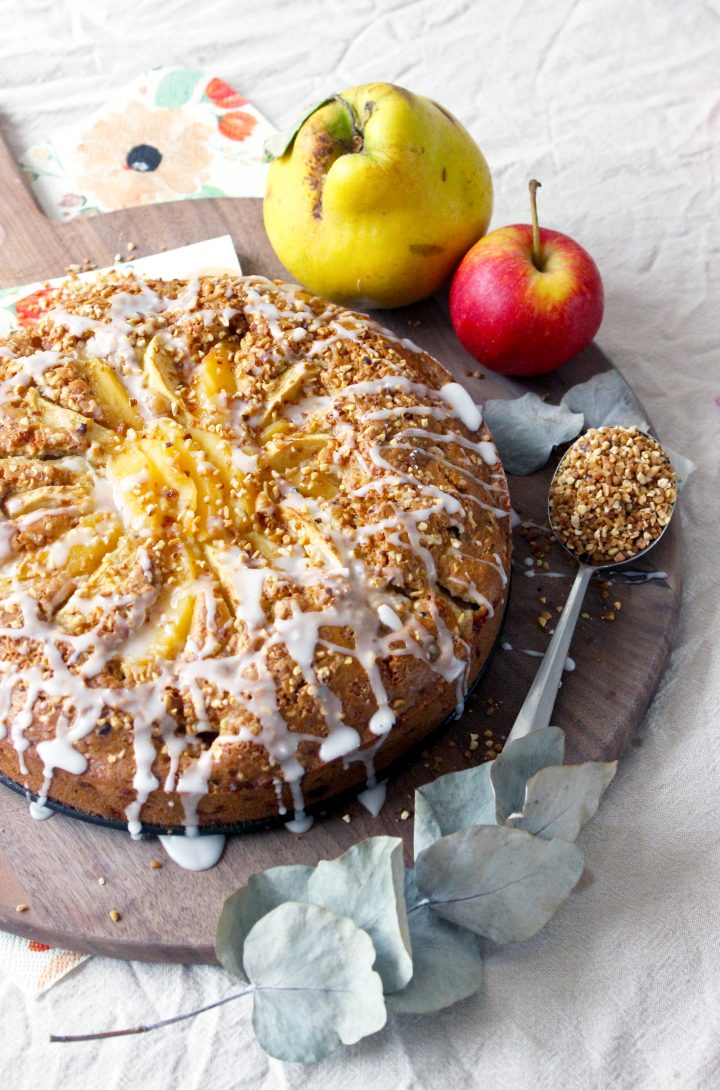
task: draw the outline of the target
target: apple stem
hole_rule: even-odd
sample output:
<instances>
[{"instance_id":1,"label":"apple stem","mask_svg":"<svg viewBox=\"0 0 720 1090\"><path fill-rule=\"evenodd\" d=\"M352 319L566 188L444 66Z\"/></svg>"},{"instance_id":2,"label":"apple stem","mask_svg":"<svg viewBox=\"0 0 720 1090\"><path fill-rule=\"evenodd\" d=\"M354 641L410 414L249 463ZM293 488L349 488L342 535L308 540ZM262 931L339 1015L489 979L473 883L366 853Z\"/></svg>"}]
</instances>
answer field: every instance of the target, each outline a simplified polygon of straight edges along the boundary
<instances>
[{"instance_id":1,"label":"apple stem","mask_svg":"<svg viewBox=\"0 0 720 1090\"><path fill-rule=\"evenodd\" d=\"M541 187L541 183L534 179L530 179L529 184L532 224L532 234L533 238L532 257L533 263L538 270L542 271L542 258L538 217L537 208L537 189Z\"/></svg>"}]
</instances>

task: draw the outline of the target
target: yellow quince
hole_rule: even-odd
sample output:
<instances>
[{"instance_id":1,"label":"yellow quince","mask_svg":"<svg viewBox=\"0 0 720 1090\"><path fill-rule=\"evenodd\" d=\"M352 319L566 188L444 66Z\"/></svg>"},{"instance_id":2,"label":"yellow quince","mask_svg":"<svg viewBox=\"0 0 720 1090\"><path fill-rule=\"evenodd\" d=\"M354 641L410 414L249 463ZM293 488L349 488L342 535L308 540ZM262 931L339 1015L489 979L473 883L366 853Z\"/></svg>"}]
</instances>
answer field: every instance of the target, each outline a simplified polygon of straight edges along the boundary
<instances>
[{"instance_id":1,"label":"yellow quince","mask_svg":"<svg viewBox=\"0 0 720 1090\"><path fill-rule=\"evenodd\" d=\"M489 169L480 148L456 118L438 104L390 83L360 85L326 100L306 118L296 133L267 149L277 155L269 169L264 204L264 225L277 255L293 276L314 292L342 304L363 307L398 307L430 295L449 277L468 248L486 232L492 211L492 184Z\"/></svg>"}]
</instances>

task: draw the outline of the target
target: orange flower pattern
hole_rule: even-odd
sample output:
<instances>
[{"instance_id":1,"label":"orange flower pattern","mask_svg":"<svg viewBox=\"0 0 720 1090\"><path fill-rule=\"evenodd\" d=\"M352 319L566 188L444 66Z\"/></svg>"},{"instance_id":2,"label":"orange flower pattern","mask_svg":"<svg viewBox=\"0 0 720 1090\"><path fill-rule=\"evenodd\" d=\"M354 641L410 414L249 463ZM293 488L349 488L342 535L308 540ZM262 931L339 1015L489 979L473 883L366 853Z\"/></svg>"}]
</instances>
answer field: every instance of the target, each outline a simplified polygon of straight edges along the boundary
<instances>
[{"instance_id":1,"label":"orange flower pattern","mask_svg":"<svg viewBox=\"0 0 720 1090\"><path fill-rule=\"evenodd\" d=\"M115 96L105 107L86 121L68 127L22 155L21 164L42 207L52 219L67 220L83 215L163 201L214 196L262 196L266 169L262 162L263 144L275 130L242 95L223 79L186 68L162 68L151 70Z\"/></svg>"},{"instance_id":2,"label":"orange flower pattern","mask_svg":"<svg viewBox=\"0 0 720 1090\"><path fill-rule=\"evenodd\" d=\"M209 130L207 125L191 119L183 108L151 109L139 102L132 102L123 113L112 113L98 121L84 133L77 149L80 168L76 177L80 189L89 191L99 206L114 209L178 199L196 192L207 180L211 156L207 145Z\"/></svg>"},{"instance_id":3,"label":"orange flower pattern","mask_svg":"<svg viewBox=\"0 0 720 1090\"><path fill-rule=\"evenodd\" d=\"M247 100L224 81L214 77L207 85L205 92L207 98L222 109L232 109L247 105Z\"/></svg>"},{"instance_id":4,"label":"orange flower pattern","mask_svg":"<svg viewBox=\"0 0 720 1090\"><path fill-rule=\"evenodd\" d=\"M234 111L221 116L219 120L219 131L225 136L232 140L241 141L247 138L251 133L256 124L256 119L247 113L240 111Z\"/></svg>"},{"instance_id":5,"label":"orange flower pattern","mask_svg":"<svg viewBox=\"0 0 720 1090\"><path fill-rule=\"evenodd\" d=\"M57 293L57 289L51 288L42 288L16 302L16 315L19 326L26 327L31 325L39 319L44 312L52 307L54 298Z\"/></svg>"}]
</instances>

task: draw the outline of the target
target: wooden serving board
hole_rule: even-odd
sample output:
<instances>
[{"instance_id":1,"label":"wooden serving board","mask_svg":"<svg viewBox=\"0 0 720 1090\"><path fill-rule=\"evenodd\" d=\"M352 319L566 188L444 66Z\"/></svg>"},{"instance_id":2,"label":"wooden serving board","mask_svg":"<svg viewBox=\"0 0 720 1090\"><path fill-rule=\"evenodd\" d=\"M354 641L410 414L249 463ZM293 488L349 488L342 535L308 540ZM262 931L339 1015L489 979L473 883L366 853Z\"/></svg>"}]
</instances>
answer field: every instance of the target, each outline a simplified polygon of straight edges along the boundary
<instances>
[{"instance_id":1,"label":"wooden serving board","mask_svg":"<svg viewBox=\"0 0 720 1090\"><path fill-rule=\"evenodd\" d=\"M415 787L443 773L483 761L487 744L501 743L508 733L539 663L524 651L544 651L553 620L543 629L537 619L545 609L555 616L568 591L573 569L558 547L552 545L538 568L525 529L515 531L512 589L502 642L489 667L460 720L441 730L390 779L384 811L374 819L355 801L341 801L299 838L282 828L232 837L218 867L202 873L185 872L168 859L154 838L133 844L126 833L57 815L43 824L30 820L26 800L0 785L0 928L68 949L153 961L213 962L214 929L224 899L252 874L270 866L335 857L360 839L380 832L402 837L411 856L413 795ZM553 721L566 729L568 760L617 759L629 743L660 680L676 625L683 582L679 524L676 519L643 568L668 574L637 585L617 577L610 588L591 584L571 652L577 668L565 674ZM263 230L261 200L218 199L149 206L54 225L37 209L5 145L0 138L0 288L62 274L68 265L88 258L103 267L133 242L137 257L227 233L234 239L244 272L285 277ZM433 298L412 307L383 314L380 320L436 356L480 403L490 397L517 396L530 389L556 402L567 387L613 366L596 345L554 374L533 382L514 382L488 372L484 377L453 335L442 300ZM509 478L513 506L524 520L544 524L551 465L529 478ZM108 914L116 908L123 918L114 924ZM611 609L614 621L600 619ZM19 915L17 904L30 906Z\"/></svg>"}]
</instances>

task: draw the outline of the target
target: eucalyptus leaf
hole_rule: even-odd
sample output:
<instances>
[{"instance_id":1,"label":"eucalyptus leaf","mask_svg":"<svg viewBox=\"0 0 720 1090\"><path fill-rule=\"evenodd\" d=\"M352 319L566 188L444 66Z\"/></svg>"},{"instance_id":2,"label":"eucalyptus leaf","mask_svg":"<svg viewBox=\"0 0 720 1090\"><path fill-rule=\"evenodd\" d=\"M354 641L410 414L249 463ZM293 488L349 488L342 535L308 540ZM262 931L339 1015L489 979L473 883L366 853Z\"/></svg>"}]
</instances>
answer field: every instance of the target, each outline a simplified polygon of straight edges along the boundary
<instances>
[{"instance_id":1,"label":"eucalyptus leaf","mask_svg":"<svg viewBox=\"0 0 720 1090\"><path fill-rule=\"evenodd\" d=\"M491 779L491 761L465 770L444 775L415 790L414 858L433 842L459 829L474 825L495 823L495 797Z\"/></svg>"},{"instance_id":2,"label":"eucalyptus leaf","mask_svg":"<svg viewBox=\"0 0 720 1090\"><path fill-rule=\"evenodd\" d=\"M506 744L503 750L490 765L490 773L495 794L497 824L504 824L511 814L520 813L523 807L527 782L539 770L548 766L563 764L565 734L558 726L538 729L525 736Z\"/></svg>"},{"instance_id":3,"label":"eucalyptus leaf","mask_svg":"<svg viewBox=\"0 0 720 1090\"><path fill-rule=\"evenodd\" d=\"M557 838L547 840L519 829L487 825L461 830L441 839L421 853L416 862L416 879L419 892L427 898L430 908L440 916L498 943L522 941L535 935L547 922L578 881L583 871L583 857L577 846Z\"/></svg>"},{"instance_id":4,"label":"eucalyptus leaf","mask_svg":"<svg viewBox=\"0 0 720 1090\"><path fill-rule=\"evenodd\" d=\"M534 774L527 782L523 813L509 817L508 825L547 838L558 837L567 841L574 841L581 828L596 812L603 793L614 777L617 767L617 761L607 763L595 762L557 767L547 767Z\"/></svg>"},{"instance_id":5,"label":"eucalyptus leaf","mask_svg":"<svg viewBox=\"0 0 720 1090\"><path fill-rule=\"evenodd\" d=\"M298 133L306 121L320 108L333 100L337 96L331 95L317 102L305 111L299 119L290 127L269 137L265 142L263 150L263 162L270 162L283 156L291 147Z\"/></svg>"},{"instance_id":6,"label":"eucalyptus leaf","mask_svg":"<svg viewBox=\"0 0 720 1090\"><path fill-rule=\"evenodd\" d=\"M316 905L289 902L278 906L256 923L248 935L244 947L244 965L249 980L254 986L253 1026L259 1043L272 1056L288 1062L314 1062L334 1051L341 1043L352 1044L382 1028L387 1020L380 976L371 968L376 957L372 939L348 918Z\"/></svg>"},{"instance_id":7,"label":"eucalyptus leaf","mask_svg":"<svg viewBox=\"0 0 720 1090\"><path fill-rule=\"evenodd\" d=\"M568 390L560 403L572 412L584 414L586 428L594 428L608 426L636 427L646 432L650 426L636 396L619 371L613 369L598 374L585 382L574 386Z\"/></svg>"},{"instance_id":8,"label":"eucalyptus leaf","mask_svg":"<svg viewBox=\"0 0 720 1090\"><path fill-rule=\"evenodd\" d=\"M472 932L446 921L432 911L417 890L414 871L407 870L405 882L405 892L413 951L413 977L403 990L385 997L388 1010L398 1013L424 1014L440 1010L464 999L478 991L482 981L482 959L478 940Z\"/></svg>"},{"instance_id":9,"label":"eucalyptus leaf","mask_svg":"<svg viewBox=\"0 0 720 1090\"><path fill-rule=\"evenodd\" d=\"M284 902L307 900L308 883L314 869L310 866L298 864L271 868L262 873L251 876L246 885L228 897L223 905L216 932L215 948L219 962L230 972L242 979L247 980L243 964L243 947L248 934L256 922Z\"/></svg>"},{"instance_id":10,"label":"eucalyptus leaf","mask_svg":"<svg viewBox=\"0 0 720 1090\"><path fill-rule=\"evenodd\" d=\"M322 861L315 867L300 865L280 866L251 877L246 885L228 898L223 907L216 934L216 950L218 958L227 969L244 979L242 949L248 933L257 921L277 906L288 901L315 903L354 920L356 925L369 933L377 951L377 968L387 991L395 991L403 987L412 976L412 956L404 896L404 870L402 860L402 842L397 838L381 836L363 840L333 861Z\"/></svg>"},{"instance_id":11,"label":"eucalyptus leaf","mask_svg":"<svg viewBox=\"0 0 720 1090\"><path fill-rule=\"evenodd\" d=\"M399 838L378 836L361 841L335 860L319 862L308 882L307 900L349 917L370 935L377 953L375 968L382 978L385 991L392 992L399 990L409 981L413 973L413 961L405 902L402 842Z\"/></svg>"},{"instance_id":12,"label":"eucalyptus leaf","mask_svg":"<svg viewBox=\"0 0 720 1090\"><path fill-rule=\"evenodd\" d=\"M534 393L527 393L521 397L513 399L492 399L486 402L483 409L483 415L491 431L507 473L518 475L528 475L543 467L547 462L553 448L574 439L582 429L584 421L583 415L571 411L565 404L555 405L544 401Z\"/></svg>"}]
</instances>

